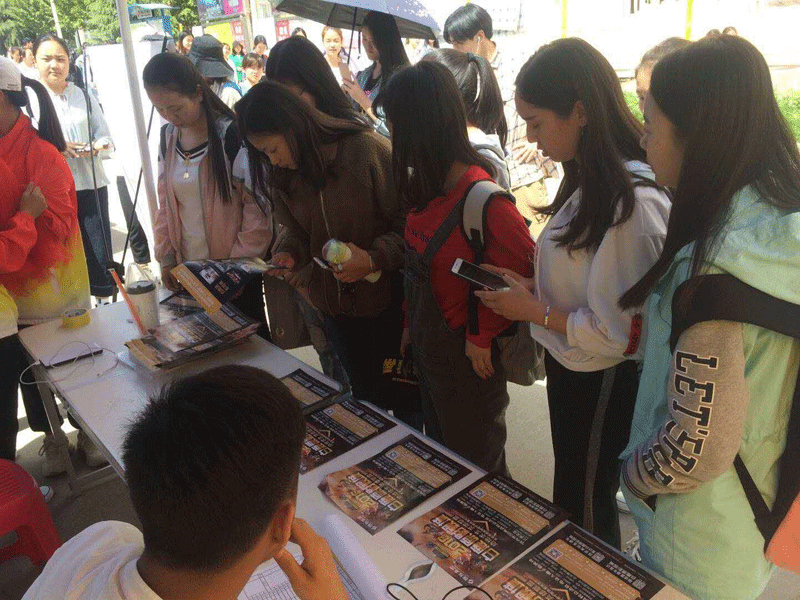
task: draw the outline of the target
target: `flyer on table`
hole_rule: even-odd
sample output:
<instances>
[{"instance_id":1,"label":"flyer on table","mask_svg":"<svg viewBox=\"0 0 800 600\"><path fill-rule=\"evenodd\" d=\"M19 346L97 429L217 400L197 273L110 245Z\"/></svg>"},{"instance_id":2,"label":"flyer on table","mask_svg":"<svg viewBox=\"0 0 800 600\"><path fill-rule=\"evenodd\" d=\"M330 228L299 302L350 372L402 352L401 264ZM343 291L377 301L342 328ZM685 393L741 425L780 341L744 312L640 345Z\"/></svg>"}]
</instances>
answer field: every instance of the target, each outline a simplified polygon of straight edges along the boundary
<instances>
[{"instance_id":1,"label":"flyer on table","mask_svg":"<svg viewBox=\"0 0 800 600\"><path fill-rule=\"evenodd\" d=\"M566 526L532 549L527 555L481 587L494 600L517 600L521 598L534 598L542 600L651 600L665 587L663 583L571 523ZM466 600L485 600L486 596L480 592L473 592Z\"/></svg>"},{"instance_id":2,"label":"flyer on table","mask_svg":"<svg viewBox=\"0 0 800 600\"><path fill-rule=\"evenodd\" d=\"M478 585L507 565L568 517L567 513L509 478L490 474L436 508L400 529L398 533L416 548L464 585Z\"/></svg>"},{"instance_id":3,"label":"flyer on table","mask_svg":"<svg viewBox=\"0 0 800 600\"><path fill-rule=\"evenodd\" d=\"M370 533L374 534L391 524L424 501L469 474L470 469L447 457L413 435L409 435L376 455L356 465L328 475L318 487L336 506Z\"/></svg>"},{"instance_id":4,"label":"flyer on table","mask_svg":"<svg viewBox=\"0 0 800 600\"><path fill-rule=\"evenodd\" d=\"M356 401L348 400L313 412L306 417L307 431L302 453L300 473L304 474L321 465L340 456L379 434L389 430L395 426L394 422Z\"/></svg>"},{"instance_id":5,"label":"flyer on table","mask_svg":"<svg viewBox=\"0 0 800 600\"><path fill-rule=\"evenodd\" d=\"M288 388L301 404L304 414L307 414L331 403L338 394L337 390L321 381L311 374L302 369L298 369L279 380Z\"/></svg>"}]
</instances>

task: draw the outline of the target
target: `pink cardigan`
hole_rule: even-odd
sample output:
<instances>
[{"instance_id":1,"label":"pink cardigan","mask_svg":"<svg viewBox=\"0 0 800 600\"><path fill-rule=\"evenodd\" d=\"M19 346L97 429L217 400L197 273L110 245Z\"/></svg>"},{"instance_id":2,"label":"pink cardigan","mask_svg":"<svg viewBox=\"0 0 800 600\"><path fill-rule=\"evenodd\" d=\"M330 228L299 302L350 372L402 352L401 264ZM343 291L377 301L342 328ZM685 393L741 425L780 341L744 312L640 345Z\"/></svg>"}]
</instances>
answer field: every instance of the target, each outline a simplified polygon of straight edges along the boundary
<instances>
[{"instance_id":1,"label":"pink cardigan","mask_svg":"<svg viewBox=\"0 0 800 600\"><path fill-rule=\"evenodd\" d=\"M209 257L213 259L264 257L271 241L272 231L269 221L255 203L236 186L231 185L231 201L225 204L214 182L210 158L207 153L200 162L200 175ZM178 129L168 124L165 130L166 140L165 152L159 159L158 191L159 207L154 224L155 246L155 257L163 265L181 264L184 260L181 254L181 226L178 213L178 205L172 184L173 171L175 164ZM224 140L224 133L231 121L222 117L217 123L219 136ZM226 164L230 173L231 166L226 155Z\"/></svg>"}]
</instances>

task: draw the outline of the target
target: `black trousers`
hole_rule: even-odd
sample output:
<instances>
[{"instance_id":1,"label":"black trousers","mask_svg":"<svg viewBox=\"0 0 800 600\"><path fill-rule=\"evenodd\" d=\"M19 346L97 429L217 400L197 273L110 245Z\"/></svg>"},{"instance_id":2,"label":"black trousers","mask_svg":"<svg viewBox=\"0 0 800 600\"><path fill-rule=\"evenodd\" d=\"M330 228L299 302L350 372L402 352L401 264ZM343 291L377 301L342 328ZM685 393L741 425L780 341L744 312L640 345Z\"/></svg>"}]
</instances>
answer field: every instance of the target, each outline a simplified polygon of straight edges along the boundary
<instances>
[{"instance_id":1,"label":"black trousers","mask_svg":"<svg viewBox=\"0 0 800 600\"><path fill-rule=\"evenodd\" d=\"M385 403L381 391L381 377L383 361L386 357L396 356L399 350L402 333L403 315L399 307L392 307L374 318L324 315L324 329L329 342L348 376L353 397L360 400L366 400L386 410L392 410L396 418L418 430L422 431L422 413L417 399L411 399L408 405L398 405L390 406Z\"/></svg>"},{"instance_id":2,"label":"black trousers","mask_svg":"<svg viewBox=\"0 0 800 600\"><path fill-rule=\"evenodd\" d=\"M580 526L584 526L584 502L587 462L590 452L598 455L597 472L592 496L594 525L592 533L613 546L620 548L620 530L615 496L619 486L620 461L618 457L628 442L639 381L636 362L628 361L616 365L616 372L604 421L599 449L589 447L590 437L601 388L604 372L577 372L566 369L547 352L545 360L548 399L555 466L552 501L570 512L572 520Z\"/></svg>"},{"instance_id":3,"label":"black trousers","mask_svg":"<svg viewBox=\"0 0 800 600\"><path fill-rule=\"evenodd\" d=\"M495 375L484 381L475 372L471 362L464 353L464 343L460 342L447 356L431 356L414 347L415 363L419 377L426 431L428 436L487 471L509 475L505 452L507 433L505 415L509 400L504 370L499 360L499 353L494 343L492 354Z\"/></svg>"},{"instance_id":4,"label":"black trousers","mask_svg":"<svg viewBox=\"0 0 800 600\"><path fill-rule=\"evenodd\" d=\"M108 252L113 252L110 230L110 224L108 206L108 192L107 187L98 188L99 210L93 189L77 191L78 211L78 217L86 259L91 293L94 296L104 297L113 295L116 288L112 277L108 272Z\"/></svg>"},{"instance_id":5,"label":"black trousers","mask_svg":"<svg viewBox=\"0 0 800 600\"><path fill-rule=\"evenodd\" d=\"M134 207L127 186L124 176L117 176L117 185L121 206L129 229L130 237L130 248L136 263L149 263L151 260L149 245L145 232L134 210Z\"/></svg>"},{"instance_id":6,"label":"black trousers","mask_svg":"<svg viewBox=\"0 0 800 600\"><path fill-rule=\"evenodd\" d=\"M14 461L16 452L16 438L18 431L18 422L17 418L19 381L20 375L29 365L27 356L17 335L0 338L0 458ZM37 385L21 385L22 396L30 428L34 431L50 433L51 429ZM23 381L35 381L35 374L29 369L24 376Z\"/></svg>"}]
</instances>

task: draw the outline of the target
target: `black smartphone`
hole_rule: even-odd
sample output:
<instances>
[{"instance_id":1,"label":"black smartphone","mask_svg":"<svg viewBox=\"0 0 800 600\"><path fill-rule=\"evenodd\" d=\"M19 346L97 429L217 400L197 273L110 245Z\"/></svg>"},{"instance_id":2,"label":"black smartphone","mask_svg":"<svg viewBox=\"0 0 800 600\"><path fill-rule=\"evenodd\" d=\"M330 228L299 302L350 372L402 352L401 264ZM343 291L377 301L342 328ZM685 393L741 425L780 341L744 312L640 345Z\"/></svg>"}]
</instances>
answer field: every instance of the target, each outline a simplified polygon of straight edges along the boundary
<instances>
[{"instance_id":1,"label":"black smartphone","mask_svg":"<svg viewBox=\"0 0 800 600\"><path fill-rule=\"evenodd\" d=\"M450 271L456 276L493 291L505 291L510 289L508 283L500 276L479 266L459 258L455 260Z\"/></svg>"}]
</instances>

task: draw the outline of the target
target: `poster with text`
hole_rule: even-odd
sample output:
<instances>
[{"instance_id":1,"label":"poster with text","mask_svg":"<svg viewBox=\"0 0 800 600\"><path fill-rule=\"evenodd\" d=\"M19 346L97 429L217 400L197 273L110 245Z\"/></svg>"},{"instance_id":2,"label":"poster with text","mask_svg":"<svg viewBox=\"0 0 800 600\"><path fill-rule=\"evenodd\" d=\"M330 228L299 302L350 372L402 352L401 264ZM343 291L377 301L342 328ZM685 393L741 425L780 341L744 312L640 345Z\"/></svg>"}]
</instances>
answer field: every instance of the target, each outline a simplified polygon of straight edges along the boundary
<instances>
[{"instance_id":1,"label":"poster with text","mask_svg":"<svg viewBox=\"0 0 800 600\"><path fill-rule=\"evenodd\" d=\"M301 369L298 369L282 378L281 381L290 391L301 404L305 415L311 412L331 403L338 394L337 390L323 382L313 375Z\"/></svg>"},{"instance_id":2,"label":"poster with text","mask_svg":"<svg viewBox=\"0 0 800 600\"><path fill-rule=\"evenodd\" d=\"M487 475L467 489L402 528L398 533L416 548L464 585L478 585L507 565L568 517L567 513L511 479L498 475Z\"/></svg>"},{"instance_id":3,"label":"poster with text","mask_svg":"<svg viewBox=\"0 0 800 600\"><path fill-rule=\"evenodd\" d=\"M651 600L666 585L573 524L569 522L566 526L532 549L527 555L481 587L495 600L535 599L540 600ZM474 591L466 600L485 600L486 595Z\"/></svg>"},{"instance_id":4,"label":"poster with text","mask_svg":"<svg viewBox=\"0 0 800 600\"><path fill-rule=\"evenodd\" d=\"M356 401L348 400L313 412L306 417L307 431L302 453L300 470L301 474L307 473L318 466L340 456L370 439L394 427L395 423L369 408Z\"/></svg>"},{"instance_id":5,"label":"poster with text","mask_svg":"<svg viewBox=\"0 0 800 600\"><path fill-rule=\"evenodd\" d=\"M356 465L328 475L319 486L320 490L343 512L372 534L377 533L429 498L470 473L470 469L434 449L413 435L409 435L376 455Z\"/></svg>"}]
</instances>

